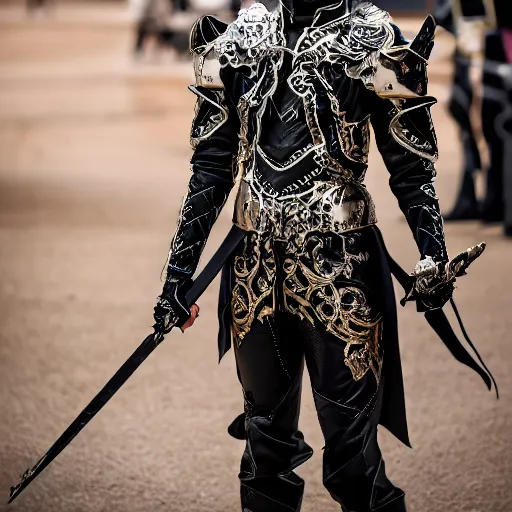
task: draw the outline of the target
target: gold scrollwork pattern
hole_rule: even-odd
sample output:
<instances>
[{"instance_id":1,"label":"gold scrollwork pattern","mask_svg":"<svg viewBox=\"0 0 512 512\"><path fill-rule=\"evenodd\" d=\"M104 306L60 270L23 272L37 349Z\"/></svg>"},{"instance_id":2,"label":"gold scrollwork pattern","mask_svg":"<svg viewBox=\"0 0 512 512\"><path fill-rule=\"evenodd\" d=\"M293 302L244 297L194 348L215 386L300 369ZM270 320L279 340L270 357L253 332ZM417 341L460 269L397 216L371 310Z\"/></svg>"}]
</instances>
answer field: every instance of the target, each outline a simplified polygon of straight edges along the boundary
<instances>
[{"instance_id":1,"label":"gold scrollwork pattern","mask_svg":"<svg viewBox=\"0 0 512 512\"><path fill-rule=\"evenodd\" d=\"M263 321L264 318L274 312L276 267L273 249L270 238L263 239L260 235L254 233L247 236L241 253L234 258L234 268L235 282L232 294L232 306L233 334L239 344L250 330L252 325L255 320Z\"/></svg>"},{"instance_id":2,"label":"gold scrollwork pattern","mask_svg":"<svg viewBox=\"0 0 512 512\"><path fill-rule=\"evenodd\" d=\"M382 356L380 342L382 331L382 316L369 305L364 286L354 279L354 275L359 273L359 267L368 262L369 256L368 252L343 250L336 253L329 248L332 235L312 235L302 244L295 244L292 240L280 242L283 261L277 271L276 266L276 252L273 239L269 235L249 234L241 252L235 259L234 265L235 281L232 298L233 332L238 343L242 342L255 320L263 321L263 317L274 314L277 294L282 295L280 302L285 310L314 325L323 327L345 343L344 362L350 370L354 380L361 380L370 370L380 381ZM355 235L340 238L344 240L353 240ZM277 272L283 273L277 278Z\"/></svg>"}]
</instances>

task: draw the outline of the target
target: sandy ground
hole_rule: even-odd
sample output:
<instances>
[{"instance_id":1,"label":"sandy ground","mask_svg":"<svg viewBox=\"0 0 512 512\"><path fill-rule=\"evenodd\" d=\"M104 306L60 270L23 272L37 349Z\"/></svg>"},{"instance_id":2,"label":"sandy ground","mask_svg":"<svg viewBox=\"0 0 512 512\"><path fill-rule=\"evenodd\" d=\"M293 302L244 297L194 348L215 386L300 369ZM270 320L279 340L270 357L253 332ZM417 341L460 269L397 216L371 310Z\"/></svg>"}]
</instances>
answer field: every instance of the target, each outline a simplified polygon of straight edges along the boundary
<instances>
[{"instance_id":1,"label":"sandy ground","mask_svg":"<svg viewBox=\"0 0 512 512\"><path fill-rule=\"evenodd\" d=\"M60 18L28 20L10 13L0 24L0 442L0 511L6 510L9 486L44 452L150 330L152 307L161 287L159 277L189 174L188 134L194 98L186 89L190 68L165 56L161 63L131 63L127 55L132 39L127 24L64 23ZM58 459L8 508L14 512L226 512L238 510L237 469L243 445L227 436L226 426L243 407L231 353L218 367L216 351L216 284L201 298L202 313L196 327L183 335L174 333ZM496 401L476 375L455 362L412 306L399 312L410 429L414 450L403 447L384 431L380 434L390 476L406 490L411 512L510 512L512 508L512 392L510 331L512 327L512 243L503 239L499 228L469 224L447 226L448 247L453 254L479 241L488 241L488 251L460 283L455 295L469 331L501 386L502 400ZM414 265L417 255L410 233L387 186L387 173L378 154L372 153L367 183L376 200L380 223L391 251L407 269ZM460 159L455 127L442 108L447 92L441 46L432 65L432 92L442 100L433 110L440 144L438 191L443 206L448 209L454 196ZM304 512L333 512L338 509L321 485L321 437L306 382L301 427L317 455L299 470L307 481ZM210 255L230 225L229 205L216 225L204 257Z\"/></svg>"}]
</instances>

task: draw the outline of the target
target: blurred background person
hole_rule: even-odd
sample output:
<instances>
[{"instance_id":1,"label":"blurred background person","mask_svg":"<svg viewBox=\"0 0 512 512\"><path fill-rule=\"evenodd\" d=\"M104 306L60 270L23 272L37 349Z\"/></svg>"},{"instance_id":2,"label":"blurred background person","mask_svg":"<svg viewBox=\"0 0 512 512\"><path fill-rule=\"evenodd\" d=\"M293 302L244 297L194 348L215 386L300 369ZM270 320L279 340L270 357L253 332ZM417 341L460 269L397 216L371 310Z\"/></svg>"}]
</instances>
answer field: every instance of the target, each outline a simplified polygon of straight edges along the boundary
<instances>
[{"instance_id":1,"label":"blurred background person","mask_svg":"<svg viewBox=\"0 0 512 512\"><path fill-rule=\"evenodd\" d=\"M486 191L481 210L482 218L485 222L502 222L504 218L504 194L503 187L504 145L505 141L498 124L501 113L507 102L502 75L506 59L500 27L498 22L496 6L494 0L486 0L485 4L490 27L485 36L483 75L482 124L483 132L489 151L489 164L486 177ZM500 16L504 19L505 13L500 11Z\"/></svg>"},{"instance_id":2,"label":"blurred background person","mask_svg":"<svg viewBox=\"0 0 512 512\"><path fill-rule=\"evenodd\" d=\"M512 26L512 8L510 0L485 0L487 15L491 28L485 36L485 59L483 73L483 86L482 119L483 132L489 149L489 167L487 172L486 193L482 207L482 217L485 222L505 222L505 234L512 235L512 187L509 176L512 162L507 146L512 143L511 131L507 122L510 118L512 94L510 95L512 66L511 34ZM505 208L508 209L505 217Z\"/></svg>"},{"instance_id":3,"label":"blurred background person","mask_svg":"<svg viewBox=\"0 0 512 512\"><path fill-rule=\"evenodd\" d=\"M475 184L475 174L481 170L482 164L475 131L471 121L471 109L474 97L474 93L470 75L472 61L476 58L481 58L483 43L486 10L482 0L438 0L435 13L435 17L438 24L456 37L456 47L453 58L454 72L448 109L458 126L463 155L463 162L460 183L455 203L451 212L444 216L445 221L460 220L470 220L480 218L480 213Z\"/></svg>"},{"instance_id":4,"label":"blurred background person","mask_svg":"<svg viewBox=\"0 0 512 512\"><path fill-rule=\"evenodd\" d=\"M485 223L505 222L505 234L512 231L512 213L505 214L506 205L512 203L512 192L507 173L512 157L507 157L506 149L508 140L512 141L511 131L508 127L507 120L512 117L510 85L511 64L510 59L512 51L508 49L510 45L512 22L510 3L505 0L438 0L435 15L437 23L456 37L456 49L454 55L454 70L453 83L448 107L450 113L458 125L463 152L463 163L460 184L453 209L444 217L446 221L481 219ZM471 110L476 92L471 79L472 64L483 58L481 119L483 134L490 156L485 176L485 192L482 201L478 200L475 183L476 174L483 167L478 145L478 138L471 120Z\"/></svg>"},{"instance_id":5,"label":"blurred background person","mask_svg":"<svg viewBox=\"0 0 512 512\"><path fill-rule=\"evenodd\" d=\"M506 91L506 105L503 112L502 135L507 139L505 143L504 168L504 231L507 236L512 236L512 134L512 16L510 7L506 10L504 1L496 0L496 7L498 26L501 27L502 41L504 48L506 60L506 67L501 67L505 70L503 81Z\"/></svg>"},{"instance_id":6,"label":"blurred background person","mask_svg":"<svg viewBox=\"0 0 512 512\"><path fill-rule=\"evenodd\" d=\"M184 12L188 11L189 7L189 1L187 0L170 0L173 6L174 11L178 12L180 11Z\"/></svg>"},{"instance_id":7,"label":"blurred background person","mask_svg":"<svg viewBox=\"0 0 512 512\"><path fill-rule=\"evenodd\" d=\"M180 8L185 6L184 0L177 1L175 0L136 0L132 5L135 13L136 21L134 54L136 58L140 58L144 53L148 40L152 38L157 50L165 46L169 46L173 38L174 33L170 26L170 21L173 4L180 4Z\"/></svg>"},{"instance_id":8,"label":"blurred background person","mask_svg":"<svg viewBox=\"0 0 512 512\"><path fill-rule=\"evenodd\" d=\"M242 6L246 7L252 2L239 0L132 0L137 14L135 55L140 56L144 51L144 47L148 38L153 39L157 50L172 48L179 57L189 57L189 34L193 24L203 13L214 14L224 21L229 22L235 18Z\"/></svg>"},{"instance_id":9,"label":"blurred background person","mask_svg":"<svg viewBox=\"0 0 512 512\"><path fill-rule=\"evenodd\" d=\"M51 0L26 0L26 7L28 15L34 15L38 12L50 13L53 3Z\"/></svg>"}]
</instances>

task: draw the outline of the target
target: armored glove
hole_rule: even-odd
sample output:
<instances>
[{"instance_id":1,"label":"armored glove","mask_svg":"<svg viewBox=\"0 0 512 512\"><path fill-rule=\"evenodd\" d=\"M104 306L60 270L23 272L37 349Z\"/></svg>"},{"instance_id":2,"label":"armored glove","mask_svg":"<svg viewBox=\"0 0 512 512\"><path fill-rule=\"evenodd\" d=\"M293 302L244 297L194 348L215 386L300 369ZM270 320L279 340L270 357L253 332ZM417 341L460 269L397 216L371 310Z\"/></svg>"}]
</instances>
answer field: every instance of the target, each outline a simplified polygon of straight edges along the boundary
<instances>
[{"instance_id":1,"label":"armored glove","mask_svg":"<svg viewBox=\"0 0 512 512\"><path fill-rule=\"evenodd\" d=\"M418 262L412 274L414 279L412 287L406 296L400 302L404 306L407 301L415 300L417 304L417 308L418 312L424 312L441 308L451 298L454 288L455 279L466 274L466 270L472 262L482 254L485 249L485 243L481 243L464 251L448 262L435 262L431 257L427 257Z\"/></svg>"},{"instance_id":2,"label":"armored glove","mask_svg":"<svg viewBox=\"0 0 512 512\"><path fill-rule=\"evenodd\" d=\"M176 325L181 326L189 319L191 315L189 306L186 300L186 294L190 288L192 281L189 277L174 272L168 274L162 293L157 299L157 303L154 309L155 331L164 334L168 332Z\"/></svg>"}]
</instances>

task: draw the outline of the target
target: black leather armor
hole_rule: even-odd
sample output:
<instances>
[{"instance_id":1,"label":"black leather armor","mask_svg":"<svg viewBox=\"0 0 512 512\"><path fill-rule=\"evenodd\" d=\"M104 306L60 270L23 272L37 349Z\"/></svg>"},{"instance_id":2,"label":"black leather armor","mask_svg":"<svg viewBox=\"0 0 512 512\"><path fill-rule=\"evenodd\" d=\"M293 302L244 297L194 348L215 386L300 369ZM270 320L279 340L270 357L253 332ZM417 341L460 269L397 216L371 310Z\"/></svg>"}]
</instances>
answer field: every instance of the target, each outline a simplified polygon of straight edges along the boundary
<instances>
[{"instance_id":1,"label":"black leather armor","mask_svg":"<svg viewBox=\"0 0 512 512\"><path fill-rule=\"evenodd\" d=\"M377 144L390 173L390 185L408 222L418 246L421 258L439 262L448 260L438 200L433 185L437 147L429 109L437 101L427 95L426 65L433 43L435 24L429 16L414 41L407 42L386 12L366 2L349 11L344 3L318 9L314 17L298 16L295 23L289 3L282 2L272 11L260 2L241 12L236 21L228 26L212 17L201 18L192 29L191 42L197 81L190 88L198 97L191 137L195 151L191 162L193 173L169 256L168 276L193 275L210 230L235 182L240 182L233 221L245 230L291 241L299 252L309 232L340 234L375 224L377 219L372 199L364 184L370 140L370 123L374 128Z\"/></svg>"},{"instance_id":2,"label":"black leather armor","mask_svg":"<svg viewBox=\"0 0 512 512\"><path fill-rule=\"evenodd\" d=\"M230 434L247 442L240 470L242 508L246 512L299 512L304 482L292 471L313 453L297 429L303 364L306 360L324 439L324 485L345 512L405 512L404 492L388 480L377 440L377 423L387 426L402 442L409 445L390 264L378 228L374 203L364 184L370 141L370 124L390 175L390 184L417 242L421 259L412 276L404 276L410 287L405 300L415 300L421 310L438 310L451 296L454 281L483 249L481 245L448 263L439 205L433 185L437 148L429 108L437 100L427 95L426 64L432 48L435 23L429 16L414 41L406 41L387 13L367 2L351 8L350 3L270 1L241 10L236 21L228 26L209 16L198 20L190 35L197 82L191 89L198 97L191 137L194 150L191 180L169 256L167 280L159 305L157 325L183 321L183 286L194 272L212 226L234 185L238 186L233 222L247 233L224 269L219 307L221 323L234 339L238 376L244 391L244 413L230 425ZM221 357L230 344L219 343Z\"/></svg>"}]
</instances>

